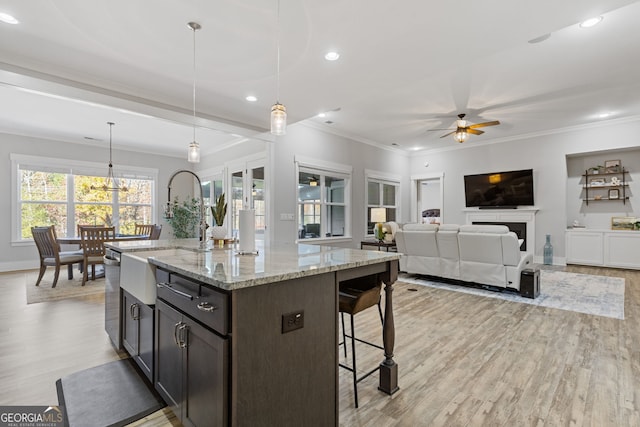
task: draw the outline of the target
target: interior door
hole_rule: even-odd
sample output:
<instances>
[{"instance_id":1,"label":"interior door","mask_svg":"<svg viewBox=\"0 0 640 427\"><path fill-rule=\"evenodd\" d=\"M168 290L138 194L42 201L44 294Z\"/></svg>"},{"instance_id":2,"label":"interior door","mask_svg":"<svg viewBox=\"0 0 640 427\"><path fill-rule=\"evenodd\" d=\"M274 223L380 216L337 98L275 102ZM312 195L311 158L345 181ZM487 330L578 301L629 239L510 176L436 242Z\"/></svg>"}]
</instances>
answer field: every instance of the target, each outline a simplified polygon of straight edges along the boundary
<instances>
[{"instance_id":1,"label":"interior door","mask_svg":"<svg viewBox=\"0 0 640 427\"><path fill-rule=\"evenodd\" d=\"M255 209L255 231L257 240L264 240L266 233L268 220L265 172L265 159L260 160L250 161L229 169L230 177L229 182L231 187L230 192L232 196L230 205L232 226L232 236L238 237L239 217L239 211L242 209Z\"/></svg>"}]
</instances>

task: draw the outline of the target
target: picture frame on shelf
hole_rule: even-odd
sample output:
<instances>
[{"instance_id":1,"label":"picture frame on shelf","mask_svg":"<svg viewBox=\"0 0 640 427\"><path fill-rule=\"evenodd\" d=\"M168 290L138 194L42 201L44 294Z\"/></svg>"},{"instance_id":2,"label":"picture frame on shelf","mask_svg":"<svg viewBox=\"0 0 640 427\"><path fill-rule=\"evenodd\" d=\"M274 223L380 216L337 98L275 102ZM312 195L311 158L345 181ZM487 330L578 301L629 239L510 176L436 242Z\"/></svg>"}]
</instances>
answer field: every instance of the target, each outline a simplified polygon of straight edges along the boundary
<instances>
[{"instance_id":1,"label":"picture frame on shelf","mask_svg":"<svg viewBox=\"0 0 640 427\"><path fill-rule=\"evenodd\" d=\"M609 189L608 194L608 199L612 200L619 199L620 197L620 193L619 189Z\"/></svg>"},{"instance_id":2,"label":"picture frame on shelf","mask_svg":"<svg viewBox=\"0 0 640 427\"><path fill-rule=\"evenodd\" d=\"M621 172L621 161L619 160L608 160L604 162L605 168L606 173L617 173Z\"/></svg>"},{"instance_id":3,"label":"picture frame on shelf","mask_svg":"<svg viewBox=\"0 0 640 427\"><path fill-rule=\"evenodd\" d=\"M635 217L612 217L611 222L611 230L633 230L636 219Z\"/></svg>"},{"instance_id":4,"label":"picture frame on shelf","mask_svg":"<svg viewBox=\"0 0 640 427\"><path fill-rule=\"evenodd\" d=\"M593 187L600 186L604 186L605 184L605 179L603 178L591 178L589 181L589 186Z\"/></svg>"}]
</instances>

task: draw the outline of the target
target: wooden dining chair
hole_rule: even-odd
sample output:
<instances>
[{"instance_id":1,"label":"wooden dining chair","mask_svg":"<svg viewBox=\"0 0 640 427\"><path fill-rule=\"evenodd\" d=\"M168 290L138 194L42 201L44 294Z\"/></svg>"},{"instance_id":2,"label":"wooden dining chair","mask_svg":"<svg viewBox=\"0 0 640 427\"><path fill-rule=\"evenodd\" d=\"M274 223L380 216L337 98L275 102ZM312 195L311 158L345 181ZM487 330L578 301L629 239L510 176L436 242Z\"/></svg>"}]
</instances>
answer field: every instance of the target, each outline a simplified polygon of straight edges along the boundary
<instances>
[{"instance_id":1,"label":"wooden dining chair","mask_svg":"<svg viewBox=\"0 0 640 427\"><path fill-rule=\"evenodd\" d=\"M31 227L32 235L40 256L40 267L39 276L35 286L39 286L41 280L44 275L47 266L55 266L55 273L52 288L56 286L61 265L67 265L70 267L69 272L69 279L73 279L71 266L75 263L80 263L84 261L84 256L75 251L69 252L60 251L60 246L57 241L57 238L54 226L46 226L42 227Z\"/></svg>"},{"instance_id":2,"label":"wooden dining chair","mask_svg":"<svg viewBox=\"0 0 640 427\"><path fill-rule=\"evenodd\" d=\"M142 235L151 236L154 228L156 224L135 224L135 229L134 234L137 235Z\"/></svg>"},{"instance_id":3,"label":"wooden dining chair","mask_svg":"<svg viewBox=\"0 0 640 427\"><path fill-rule=\"evenodd\" d=\"M149 240L158 240L160 237L162 229L162 225L154 225L152 231L150 235Z\"/></svg>"},{"instance_id":4,"label":"wooden dining chair","mask_svg":"<svg viewBox=\"0 0 640 427\"><path fill-rule=\"evenodd\" d=\"M88 278L88 267L91 266L91 280L95 280L95 265L104 264L104 259L105 251L104 242L113 240L115 237L115 227L97 227L91 226L89 227L81 227L80 230L81 243L83 252L83 277L82 286L84 286Z\"/></svg>"}]
</instances>

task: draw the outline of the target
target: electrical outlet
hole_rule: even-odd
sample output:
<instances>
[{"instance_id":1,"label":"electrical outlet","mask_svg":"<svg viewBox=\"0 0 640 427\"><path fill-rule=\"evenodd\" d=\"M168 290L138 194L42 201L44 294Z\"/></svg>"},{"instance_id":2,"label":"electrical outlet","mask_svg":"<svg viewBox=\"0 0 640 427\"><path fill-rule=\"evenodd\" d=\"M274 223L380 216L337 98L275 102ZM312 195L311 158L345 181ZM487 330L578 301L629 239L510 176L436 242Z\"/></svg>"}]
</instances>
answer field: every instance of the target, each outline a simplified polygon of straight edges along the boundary
<instances>
[{"instance_id":1,"label":"electrical outlet","mask_svg":"<svg viewBox=\"0 0 640 427\"><path fill-rule=\"evenodd\" d=\"M282 334L289 332L300 329L304 327L304 310L298 311L282 315Z\"/></svg>"}]
</instances>

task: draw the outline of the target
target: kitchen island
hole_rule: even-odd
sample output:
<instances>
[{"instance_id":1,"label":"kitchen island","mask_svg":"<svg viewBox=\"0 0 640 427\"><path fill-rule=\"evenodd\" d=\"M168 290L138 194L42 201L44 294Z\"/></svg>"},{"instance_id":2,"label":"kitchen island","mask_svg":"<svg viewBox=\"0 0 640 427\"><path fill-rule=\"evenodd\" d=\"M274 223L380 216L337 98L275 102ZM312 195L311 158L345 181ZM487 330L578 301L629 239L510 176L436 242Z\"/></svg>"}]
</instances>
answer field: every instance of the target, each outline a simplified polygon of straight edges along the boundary
<instances>
[{"instance_id":1,"label":"kitchen island","mask_svg":"<svg viewBox=\"0 0 640 427\"><path fill-rule=\"evenodd\" d=\"M393 318L392 287L398 272L398 254L313 245L296 245L258 246L258 255L238 255L235 246L216 247L206 253L197 249L197 241L113 242L108 246L123 253L146 259L155 268L158 281L155 323L154 385L185 425L338 425L338 287L341 282L356 279L385 284L385 319L383 331L384 355L381 354L379 390L392 395L397 389L398 372L393 357L395 335Z\"/></svg>"}]
</instances>

